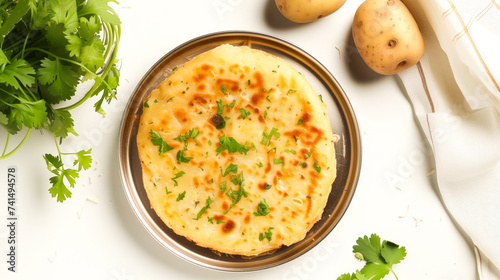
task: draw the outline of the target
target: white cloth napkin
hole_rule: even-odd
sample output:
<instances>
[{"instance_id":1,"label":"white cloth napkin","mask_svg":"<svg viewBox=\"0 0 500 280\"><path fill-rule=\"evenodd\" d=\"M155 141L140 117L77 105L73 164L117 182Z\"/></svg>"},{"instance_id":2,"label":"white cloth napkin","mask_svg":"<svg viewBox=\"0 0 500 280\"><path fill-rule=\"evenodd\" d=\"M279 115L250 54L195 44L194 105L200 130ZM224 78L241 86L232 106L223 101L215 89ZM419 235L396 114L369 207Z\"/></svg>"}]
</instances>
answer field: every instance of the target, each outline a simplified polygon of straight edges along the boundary
<instances>
[{"instance_id":1,"label":"white cloth napkin","mask_svg":"<svg viewBox=\"0 0 500 280\"><path fill-rule=\"evenodd\" d=\"M480 280L500 280L500 50L500 2L493 0L417 0L422 18L419 18L419 24L426 40L426 53L419 64L399 74L412 104L419 123L433 150L435 161L437 182L443 203L455 221L474 245Z\"/></svg>"}]
</instances>

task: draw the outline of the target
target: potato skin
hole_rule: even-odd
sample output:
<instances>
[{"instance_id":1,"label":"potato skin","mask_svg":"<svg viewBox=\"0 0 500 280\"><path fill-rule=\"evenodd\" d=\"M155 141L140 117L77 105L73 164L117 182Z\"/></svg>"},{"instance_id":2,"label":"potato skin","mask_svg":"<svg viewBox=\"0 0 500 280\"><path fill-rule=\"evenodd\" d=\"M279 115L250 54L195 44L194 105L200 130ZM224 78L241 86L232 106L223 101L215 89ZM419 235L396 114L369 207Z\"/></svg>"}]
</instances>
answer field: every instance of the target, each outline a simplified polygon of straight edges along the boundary
<instances>
[{"instance_id":1,"label":"potato skin","mask_svg":"<svg viewBox=\"0 0 500 280\"><path fill-rule=\"evenodd\" d=\"M399 0L367 0L360 5L355 14L353 22L352 31L354 42L362 58L369 67L376 72L385 75L390 75L398 73L418 63L424 54L425 46L423 37L415 20L405 5Z\"/></svg>"},{"instance_id":2,"label":"potato skin","mask_svg":"<svg viewBox=\"0 0 500 280\"><path fill-rule=\"evenodd\" d=\"M276 5L281 13L288 19L294 22L298 23L302 23L311 22L323 17L325 17L331 14L336 11L341 7L342 7L346 0L307 0L309 1L301 0L275 0Z\"/></svg>"}]
</instances>

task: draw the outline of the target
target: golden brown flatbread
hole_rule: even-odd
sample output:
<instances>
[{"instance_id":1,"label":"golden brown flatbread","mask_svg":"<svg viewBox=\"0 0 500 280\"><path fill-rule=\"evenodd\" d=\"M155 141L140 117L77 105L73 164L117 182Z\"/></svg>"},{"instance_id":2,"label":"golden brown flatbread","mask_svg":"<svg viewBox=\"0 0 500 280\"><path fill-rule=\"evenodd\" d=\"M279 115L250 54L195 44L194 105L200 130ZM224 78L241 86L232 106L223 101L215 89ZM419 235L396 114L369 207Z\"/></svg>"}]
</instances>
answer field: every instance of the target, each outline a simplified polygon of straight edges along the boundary
<instances>
[{"instance_id":1,"label":"golden brown flatbread","mask_svg":"<svg viewBox=\"0 0 500 280\"><path fill-rule=\"evenodd\" d=\"M145 100L137 137L138 149L142 167L144 185L152 207L163 221L176 233L200 245L223 253L252 256L295 243L303 239L314 223L320 219L336 175L336 164L332 133L325 105L303 75L282 59L259 50L229 45L221 45L196 57L174 70Z\"/></svg>"}]
</instances>

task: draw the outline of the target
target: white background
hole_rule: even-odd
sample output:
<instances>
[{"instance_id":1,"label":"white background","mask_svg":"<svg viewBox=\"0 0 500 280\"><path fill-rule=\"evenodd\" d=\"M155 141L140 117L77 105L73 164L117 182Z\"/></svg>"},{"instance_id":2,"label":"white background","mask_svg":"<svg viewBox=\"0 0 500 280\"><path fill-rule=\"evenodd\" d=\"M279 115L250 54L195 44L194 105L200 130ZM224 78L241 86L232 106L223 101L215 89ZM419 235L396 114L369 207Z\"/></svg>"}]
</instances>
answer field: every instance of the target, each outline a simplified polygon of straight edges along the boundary
<instances>
[{"instance_id":1,"label":"white background","mask_svg":"<svg viewBox=\"0 0 500 280\"><path fill-rule=\"evenodd\" d=\"M94 280L221 279L335 279L343 273L353 272L364 265L353 257L352 247L358 237L375 233L381 237L406 247L407 258L393 267L400 279L415 279L466 280L477 279L473 248L453 223L441 203L434 178L432 154L418 127L404 89L396 76L380 76L366 67L357 53L351 35L352 18L362 0L350 0L336 13L309 24L296 24L284 19L271 0L188 0L178 1L154 0L141 1L124 0L113 6L122 21L122 35L118 57L121 65L121 79L117 99L104 108L108 114L104 117L93 112L92 101L73 112L78 138L68 138L62 145L63 150L73 151L83 148L91 148L94 161L92 168L81 173L71 198L61 204L48 194L50 173L45 168L43 153L56 153L52 136L47 133L33 132L27 143L13 156L0 162L0 279L90 279ZM133 90L146 71L167 52L186 41L204 34L227 30L253 31L273 35L295 44L317 58L334 75L348 95L359 122L362 138L362 168L356 192L348 209L341 221L320 244L299 258L275 268L249 273L226 273L204 269L177 257L157 243L142 226L129 205L120 180L117 149L119 129L123 111ZM9 165L18 168L17 202L18 223L16 235L18 245L16 273L7 272L7 196L6 175ZM436 47L425 50L435 56L443 56L442 52ZM419 19L422 29L427 32L425 20ZM426 32L425 38L434 36Z\"/></svg>"}]
</instances>

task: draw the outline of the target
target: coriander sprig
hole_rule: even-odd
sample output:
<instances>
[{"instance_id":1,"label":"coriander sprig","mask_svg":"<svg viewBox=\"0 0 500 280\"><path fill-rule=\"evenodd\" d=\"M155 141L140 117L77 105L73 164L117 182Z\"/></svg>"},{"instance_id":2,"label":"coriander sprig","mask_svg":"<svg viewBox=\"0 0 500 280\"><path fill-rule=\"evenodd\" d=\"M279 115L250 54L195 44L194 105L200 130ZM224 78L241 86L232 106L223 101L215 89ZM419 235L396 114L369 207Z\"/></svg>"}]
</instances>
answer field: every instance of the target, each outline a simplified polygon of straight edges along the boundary
<instances>
[{"instance_id":1,"label":"coriander sprig","mask_svg":"<svg viewBox=\"0 0 500 280\"><path fill-rule=\"evenodd\" d=\"M400 263L406 256L406 249L390 241L384 240L381 244L380 236L373 234L369 237L367 236L361 237L355 242L358 244L353 246L353 252L358 259L366 261L365 266L361 269L352 274L346 273L337 278L337 280L359 280L372 279L376 280L384 278L387 274L392 273L397 280L398 278L392 267L396 264Z\"/></svg>"},{"instance_id":2,"label":"coriander sprig","mask_svg":"<svg viewBox=\"0 0 500 280\"><path fill-rule=\"evenodd\" d=\"M53 187L48 190L60 203L72 195L65 184L73 187L81 169L88 169L80 166L76 169L64 166L62 157L72 155L77 157L78 162L90 166L91 160L87 163L91 150L72 153L60 153L58 144L70 134L78 137L70 111L80 106L92 97L98 97L93 106L95 111L104 115L103 102L109 103L114 99L119 80L119 71L117 67L117 54L121 33L121 23L117 13L107 4L115 0L76 1L72 0L53 1L43 0L38 1L20 0L6 2L1 5L0 22L0 124L6 132L5 144L0 159L4 159L14 154L25 144L33 129L47 130L60 140L56 142L58 157L46 153L44 157L48 170L55 175L49 179ZM74 100L78 85L89 80L94 83L81 97ZM25 133L20 141L12 146L10 135ZM61 101L67 101L69 105L56 107Z\"/></svg>"}]
</instances>

